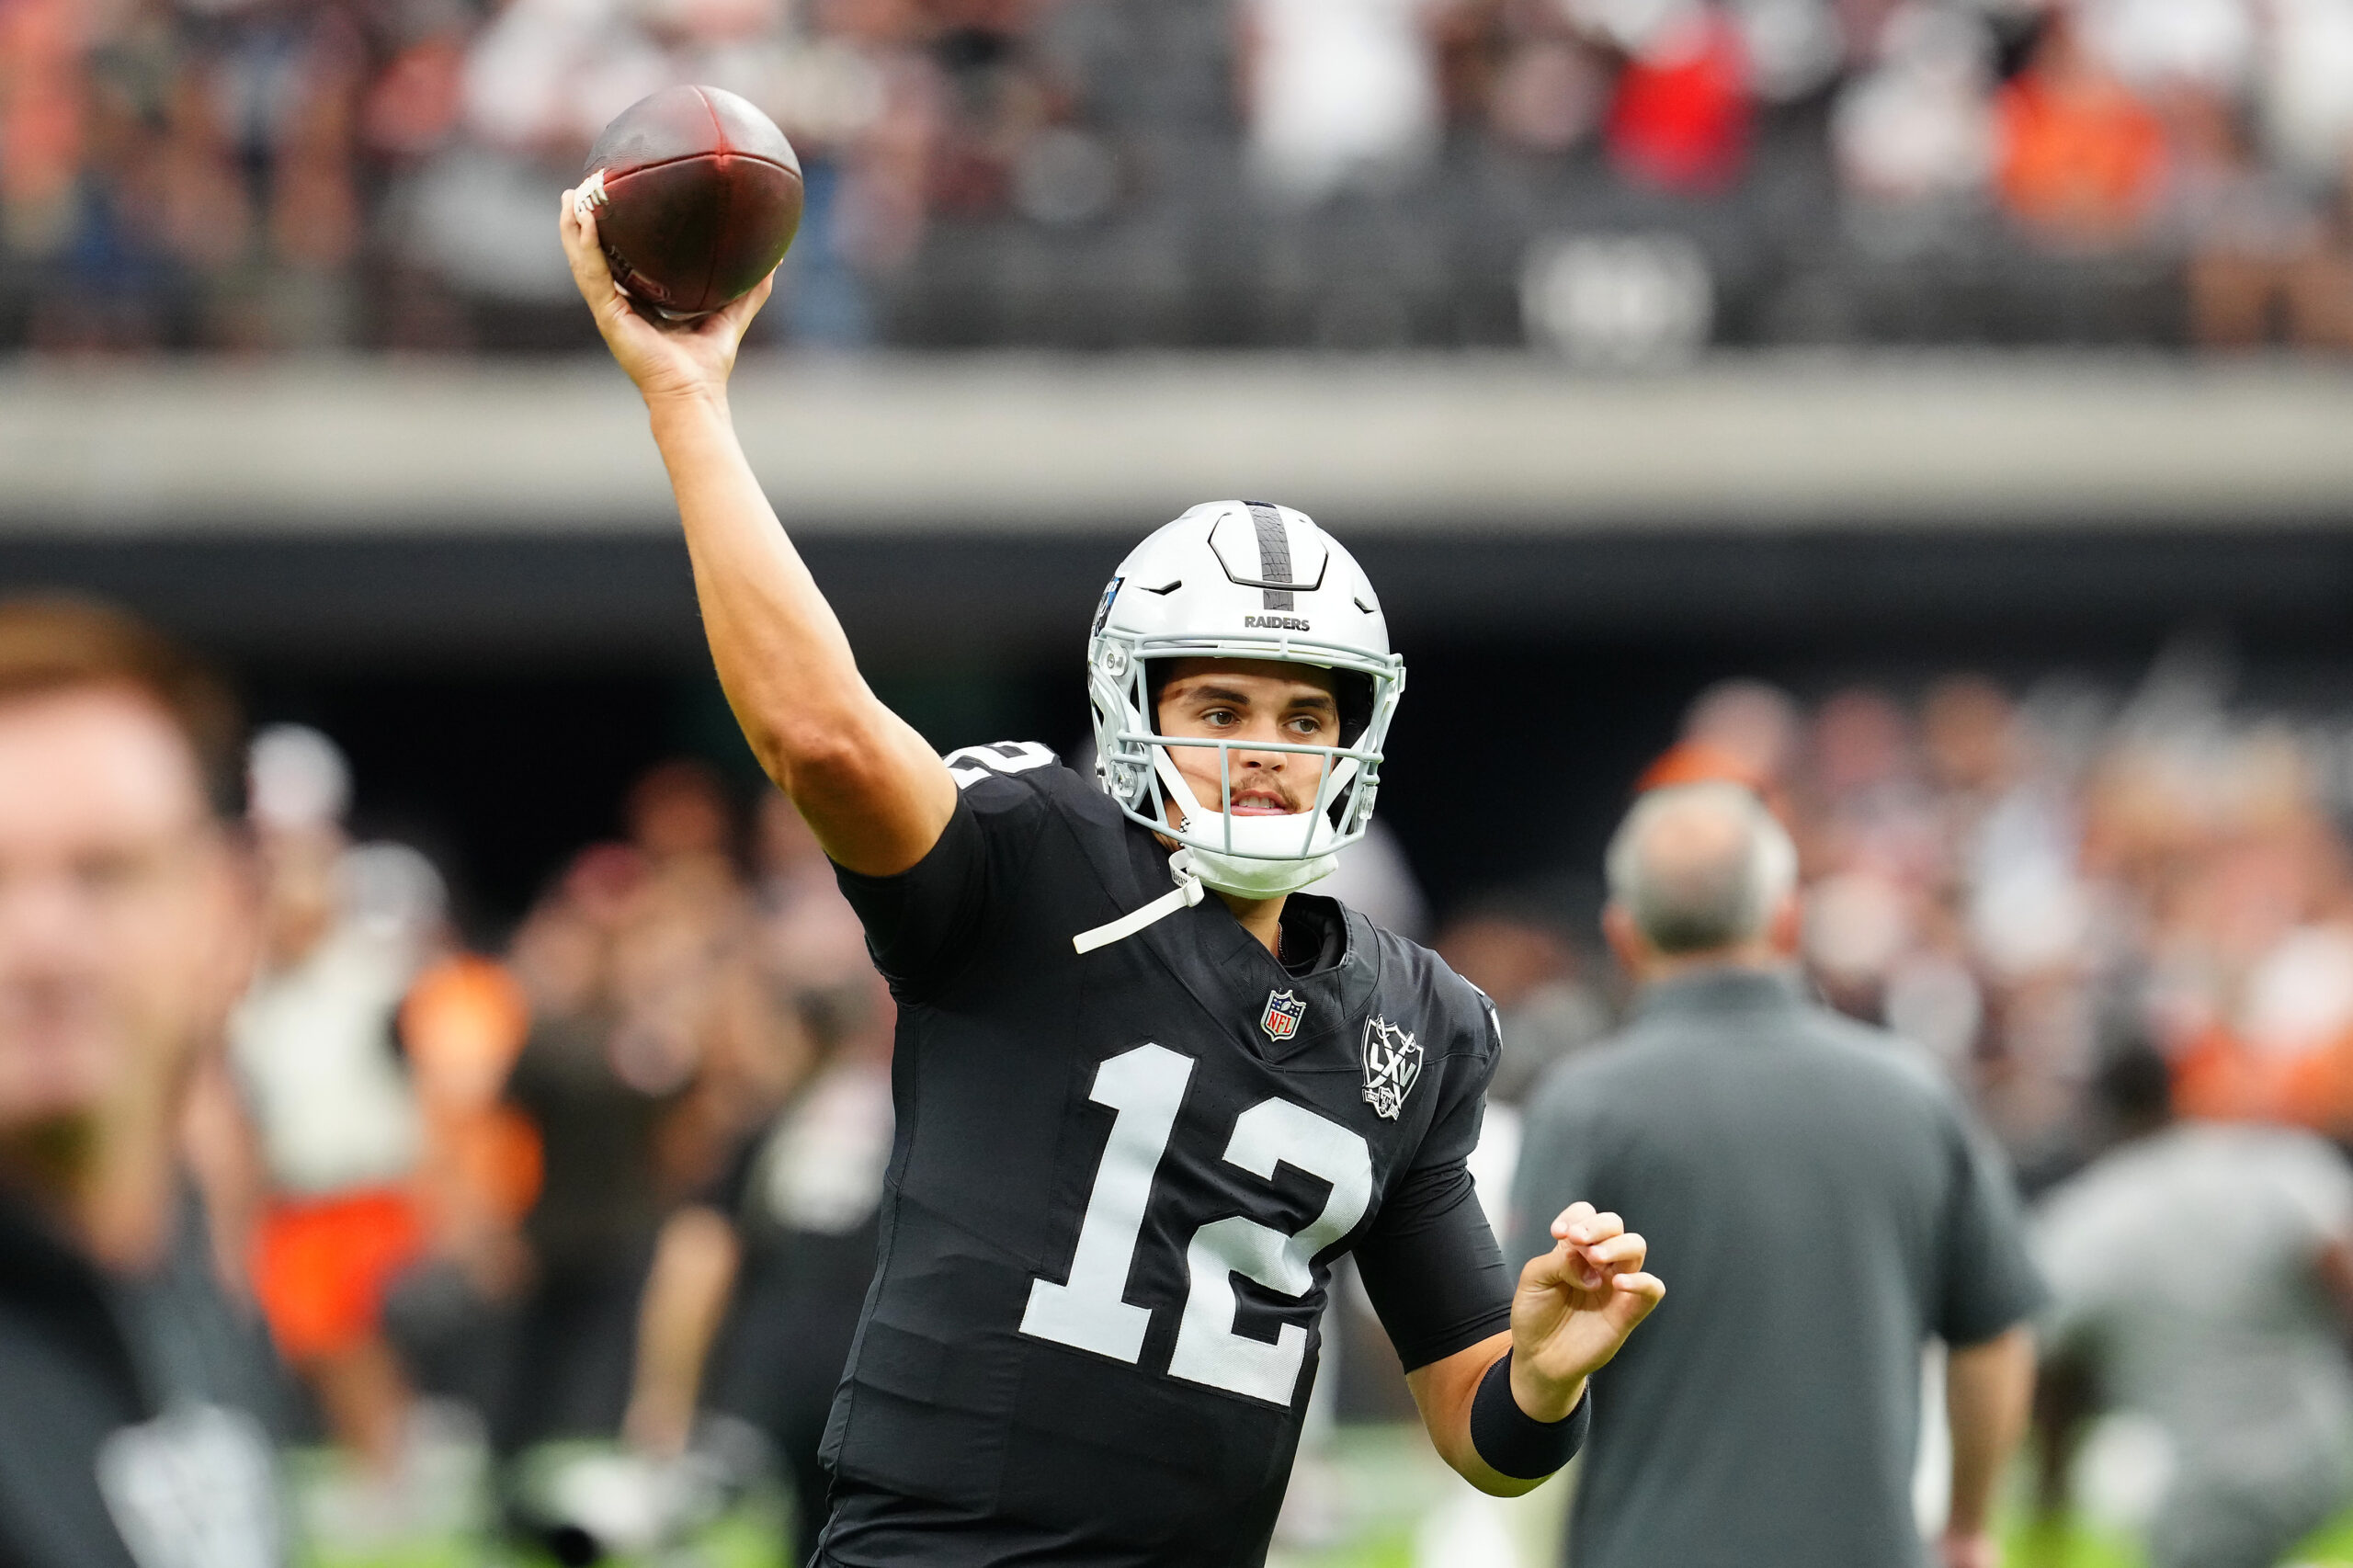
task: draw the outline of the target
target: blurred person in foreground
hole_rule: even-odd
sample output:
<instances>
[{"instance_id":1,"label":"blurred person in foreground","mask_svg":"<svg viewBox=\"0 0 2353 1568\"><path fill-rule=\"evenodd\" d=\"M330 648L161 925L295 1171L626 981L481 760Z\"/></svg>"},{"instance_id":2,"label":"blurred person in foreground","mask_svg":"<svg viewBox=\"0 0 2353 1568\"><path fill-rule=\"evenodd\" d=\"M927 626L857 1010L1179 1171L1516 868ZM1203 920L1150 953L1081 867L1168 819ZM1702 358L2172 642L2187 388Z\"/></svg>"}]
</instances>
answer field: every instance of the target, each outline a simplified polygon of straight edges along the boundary
<instances>
[{"instance_id":1,"label":"blurred person in foreground","mask_svg":"<svg viewBox=\"0 0 2353 1568\"><path fill-rule=\"evenodd\" d=\"M191 1078L217 1062L225 1021L252 964L253 916L238 846L225 817L237 767L236 718L225 692L183 653L146 627L108 610L66 601L0 602L0 1560L17 1568L266 1568L282 1560L273 1462L262 1423L272 1389L266 1350L226 1301L176 1146Z\"/></svg>"},{"instance_id":2,"label":"blurred person in foreground","mask_svg":"<svg viewBox=\"0 0 2353 1568\"><path fill-rule=\"evenodd\" d=\"M2174 1119L2168 1064L2152 1049L2135 1044L2102 1064L2094 1090L2121 1142L2048 1196L2038 1217L2035 1241L2057 1298L2044 1324L2052 1360L2065 1372L2086 1374L2100 1406L2153 1417L2167 1441L2170 1461L2147 1543L2156 1568L2269 1568L2345 1502L2353 1475L2353 1366L2347 1366L2347 1334L2353 1325L2353 1173L2337 1149L2311 1132L2256 1124ZM2045 1515L2055 1514L2073 1413L2046 1400Z\"/></svg>"},{"instance_id":3,"label":"blurred person in foreground","mask_svg":"<svg viewBox=\"0 0 2353 1568\"><path fill-rule=\"evenodd\" d=\"M608 347L640 389L677 499L715 665L754 754L812 825L901 1006L892 1071L897 1127L883 1201L881 1264L824 1439L833 1511L813 1561L829 1564L1038 1562L1228 1566L1264 1560L1298 1443L1332 1263L1354 1253L1441 1457L1483 1491L1524 1494L1565 1464L1589 1419L1585 1386L1665 1292L1621 1220L1578 1203L1555 1219L1556 1244L1510 1286L1465 1163L1496 1054L1492 1009L1432 955L1304 889L1362 835L1402 673L1371 586L1347 553L1308 517L1264 502L1195 506L1131 551L1095 608L1089 651L1099 777L1087 781L1030 742L965 747L945 758L867 687L844 632L759 488L733 430L726 381L767 284L689 327L665 332L634 312L598 248L593 212L565 194L559 217L575 280Z\"/></svg>"},{"instance_id":4,"label":"blurred person in foreground","mask_svg":"<svg viewBox=\"0 0 2353 1568\"><path fill-rule=\"evenodd\" d=\"M1547 1244L1541 1217L1572 1190L1637 1215L1677 1283L1674 1294L1602 1376L1595 1446L1574 1498L1570 1537L1577 1568L1720 1562L1758 1568L1923 1562L1911 1496L1926 1340L1945 1340L1953 1460L1950 1516L1937 1550L1950 1568L1985 1568L1996 1560L1986 1520L1996 1477L2025 1425L2034 1366L2027 1317L2042 1300L2009 1181L1942 1078L1914 1047L1805 1001L1791 969L1798 927L1794 849L1784 829L1751 791L1727 782L1661 789L1639 799L1609 846L1605 933L1642 992L1626 1031L1553 1073L1529 1105L1515 1204L1518 1257Z\"/></svg>"}]
</instances>

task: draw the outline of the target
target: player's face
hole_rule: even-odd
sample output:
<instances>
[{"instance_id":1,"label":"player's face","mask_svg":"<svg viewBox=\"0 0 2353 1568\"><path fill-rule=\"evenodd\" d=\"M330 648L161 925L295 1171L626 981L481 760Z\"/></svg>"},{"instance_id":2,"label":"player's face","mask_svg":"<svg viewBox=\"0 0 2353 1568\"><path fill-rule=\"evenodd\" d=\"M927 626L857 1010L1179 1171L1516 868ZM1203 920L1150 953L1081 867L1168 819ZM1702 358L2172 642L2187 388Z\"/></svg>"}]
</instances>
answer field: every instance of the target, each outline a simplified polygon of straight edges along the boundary
<instances>
[{"instance_id":1,"label":"player's face","mask_svg":"<svg viewBox=\"0 0 2353 1568\"><path fill-rule=\"evenodd\" d=\"M106 1105L162 1089L180 1067L188 1046L214 1028L236 992L245 925L230 846L207 812L196 770L184 742L166 719L136 696L95 687L0 703L0 1137L87 1117Z\"/></svg>"},{"instance_id":2,"label":"player's face","mask_svg":"<svg viewBox=\"0 0 2353 1568\"><path fill-rule=\"evenodd\" d=\"M1333 678L1328 672L1278 661L1178 660L1159 698L1159 732L1171 736L1316 745L1339 745L1339 716ZM1238 744L1228 752L1233 800L1224 809L1234 815L1297 814L1313 808L1325 761L1318 756L1276 751L1252 751ZM1220 753L1215 747L1166 747L1176 767L1205 810L1216 810L1222 788Z\"/></svg>"}]
</instances>

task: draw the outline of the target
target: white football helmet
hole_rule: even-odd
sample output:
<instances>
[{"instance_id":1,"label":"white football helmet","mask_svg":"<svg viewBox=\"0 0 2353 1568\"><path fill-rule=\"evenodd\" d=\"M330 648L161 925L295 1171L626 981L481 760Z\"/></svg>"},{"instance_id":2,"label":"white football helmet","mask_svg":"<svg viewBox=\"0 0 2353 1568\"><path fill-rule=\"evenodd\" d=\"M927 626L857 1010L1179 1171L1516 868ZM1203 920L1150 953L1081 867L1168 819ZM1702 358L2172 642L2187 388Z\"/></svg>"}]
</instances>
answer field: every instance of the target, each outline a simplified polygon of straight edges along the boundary
<instances>
[{"instance_id":1,"label":"white football helmet","mask_svg":"<svg viewBox=\"0 0 2353 1568\"><path fill-rule=\"evenodd\" d=\"M1120 564L1098 605L1086 654L1099 782L1128 817L1181 845L1192 873L1210 887L1245 896L1270 897L1306 886L1334 869L1336 851L1364 837L1373 811L1385 736L1404 683L1404 661L1390 651L1384 618L1369 581L1353 557L1309 517L1287 506L1237 500L1199 504L1142 541ZM1198 657L1285 661L1340 672L1341 745L1167 737L1157 731L1155 663ZM1314 808L1294 816L1233 815L1230 811L1233 750L1298 753L1324 759ZM1218 751L1224 785L1220 801L1198 801L1169 755L1177 745Z\"/></svg>"}]
</instances>

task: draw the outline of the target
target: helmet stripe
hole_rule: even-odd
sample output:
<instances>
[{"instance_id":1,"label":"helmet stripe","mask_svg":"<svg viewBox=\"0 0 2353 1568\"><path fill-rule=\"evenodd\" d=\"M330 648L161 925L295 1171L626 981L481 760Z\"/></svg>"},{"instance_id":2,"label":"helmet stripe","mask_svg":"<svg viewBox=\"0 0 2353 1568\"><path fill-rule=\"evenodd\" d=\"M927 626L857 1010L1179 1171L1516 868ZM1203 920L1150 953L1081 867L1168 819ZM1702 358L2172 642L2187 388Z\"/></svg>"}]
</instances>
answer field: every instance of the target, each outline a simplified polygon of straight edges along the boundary
<instances>
[{"instance_id":1,"label":"helmet stripe","mask_svg":"<svg viewBox=\"0 0 2353 1568\"><path fill-rule=\"evenodd\" d=\"M1261 503L1246 502L1256 528L1260 563L1259 576L1262 582L1286 584L1293 582L1287 528L1276 507ZM1272 587L1263 589L1263 608L1269 610L1293 610L1295 597L1290 592Z\"/></svg>"}]
</instances>

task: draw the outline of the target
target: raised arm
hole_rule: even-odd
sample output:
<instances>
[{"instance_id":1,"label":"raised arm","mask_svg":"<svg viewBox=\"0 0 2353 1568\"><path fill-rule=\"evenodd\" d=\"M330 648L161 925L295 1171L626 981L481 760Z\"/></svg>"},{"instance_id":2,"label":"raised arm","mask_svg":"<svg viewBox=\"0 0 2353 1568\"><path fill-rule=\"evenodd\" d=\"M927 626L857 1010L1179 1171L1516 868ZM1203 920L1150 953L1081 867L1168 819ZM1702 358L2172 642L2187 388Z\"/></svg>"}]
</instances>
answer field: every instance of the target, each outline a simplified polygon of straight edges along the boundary
<instances>
[{"instance_id":1,"label":"raised arm","mask_svg":"<svg viewBox=\"0 0 2353 1568\"><path fill-rule=\"evenodd\" d=\"M858 673L847 637L760 489L733 429L726 388L742 334L771 292L772 278L721 311L675 328L659 327L637 313L613 280L597 242L594 214L576 211L568 190L561 209L563 239L574 278L607 344L642 395L678 505L707 638L730 706L762 768L792 800L830 857L851 871L892 875L914 866L935 844L955 808L955 783L926 741L872 694Z\"/></svg>"}]
</instances>

